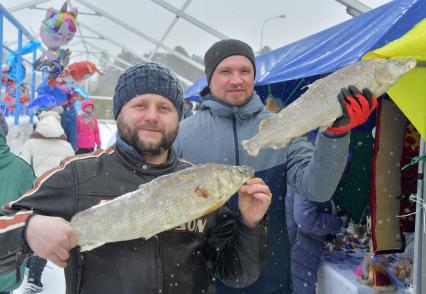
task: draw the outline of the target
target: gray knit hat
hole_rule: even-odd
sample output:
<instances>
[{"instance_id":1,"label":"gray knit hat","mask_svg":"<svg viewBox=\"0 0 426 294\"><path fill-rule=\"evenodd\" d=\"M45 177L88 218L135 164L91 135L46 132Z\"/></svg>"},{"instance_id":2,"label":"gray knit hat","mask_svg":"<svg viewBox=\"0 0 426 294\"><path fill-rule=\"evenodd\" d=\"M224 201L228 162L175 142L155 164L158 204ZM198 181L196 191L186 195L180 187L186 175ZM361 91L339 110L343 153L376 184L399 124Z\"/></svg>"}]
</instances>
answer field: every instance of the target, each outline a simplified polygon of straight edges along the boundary
<instances>
[{"instance_id":1,"label":"gray knit hat","mask_svg":"<svg viewBox=\"0 0 426 294\"><path fill-rule=\"evenodd\" d=\"M116 119L123 105L138 95L149 94L158 94L170 100L176 108L176 109L181 120L183 109L183 91L179 81L174 72L166 66L157 63L147 62L141 62L127 69L119 78L115 90L113 101L113 106L114 118Z\"/></svg>"},{"instance_id":2,"label":"gray knit hat","mask_svg":"<svg viewBox=\"0 0 426 294\"><path fill-rule=\"evenodd\" d=\"M2 128L6 136L7 136L8 132L8 126L4 115L1 109L0 110L0 128Z\"/></svg>"},{"instance_id":3,"label":"gray knit hat","mask_svg":"<svg viewBox=\"0 0 426 294\"><path fill-rule=\"evenodd\" d=\"M205 73L207 77L208 87L210 84L211 78L214 71L219 63L226 58L231 56L240 55L244 56L249 59L253 66L254 70L254 74L256 73L255 58L253 50L249 45L239 40L233 39L224 39L226 40L221 40L212 45L207 51L204 57L205 69Z\"/></svg>"}]
</instances>

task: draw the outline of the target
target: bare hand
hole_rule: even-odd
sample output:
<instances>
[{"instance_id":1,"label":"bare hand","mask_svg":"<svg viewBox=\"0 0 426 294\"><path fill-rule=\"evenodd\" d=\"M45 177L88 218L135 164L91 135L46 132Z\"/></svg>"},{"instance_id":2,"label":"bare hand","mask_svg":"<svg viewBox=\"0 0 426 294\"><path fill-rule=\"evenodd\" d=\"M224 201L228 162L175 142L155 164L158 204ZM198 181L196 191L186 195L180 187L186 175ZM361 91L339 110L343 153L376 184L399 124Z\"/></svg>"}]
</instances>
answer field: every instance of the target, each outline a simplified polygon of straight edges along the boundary
<instances>
[{"instance_id":1,"label":"bare hand","mask_svg":"<svg viewBox=\"0 0 426 294\"><path fill-rule=\"evenodd\" d=\"M269 188L261 178L252 178L247 181L246 184L241 187L239 191L238 203L242 218L245 224L250 227L254 228L264 217L271 203L272 198L272 194Z\"/></svg>"},{"instance_id":2,"label":"bare hand","mask_svg":"<svg viewBox=\"0 0 426 294\"><path fill-rule=\"evenodd\" d=\"M68 222L62 218L58 217L53 217L38 215L32 217L27 225L26 236L27 242L31 249L39 256L49 260L58 266L63 268L67 266L66 260L69 258L69 251L73 248L77 246L77 239L74 234L72 228Z\"/></svg>"}]
</instances>

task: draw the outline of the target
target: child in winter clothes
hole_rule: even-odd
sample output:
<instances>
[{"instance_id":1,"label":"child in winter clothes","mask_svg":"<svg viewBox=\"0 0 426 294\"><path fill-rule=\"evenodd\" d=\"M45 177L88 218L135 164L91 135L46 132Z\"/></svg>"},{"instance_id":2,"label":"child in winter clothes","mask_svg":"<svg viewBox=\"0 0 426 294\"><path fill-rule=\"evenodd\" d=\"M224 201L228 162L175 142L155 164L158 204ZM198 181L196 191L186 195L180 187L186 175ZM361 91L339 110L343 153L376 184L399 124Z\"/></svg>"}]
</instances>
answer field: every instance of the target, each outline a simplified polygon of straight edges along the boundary
<instances>
[{"instance_id":1,"label":"child in winter clothes","mask_svg":"<svg viewBox=\"0 0 426 294\"><path fill-rule=\"evenodd\" d=\"M101 147L101 143L98 124L97 119L94 113L94 105L92 101L86 100L81 105L81 110L77 117L77 132L78 136L77 141L77 150L76 154L90 153L94 150L96 146L97 149Z\"/></svg>"},{"instance_id":2,"label":"child in winter clothes","mask_svg":"<svg viewBox=\"0 0 426 294\"><path fill-rule=\"evenodd\" d=\"M20 157L33 167L36 176L38 177L48 170L59 165L64 158L74 155L74 151L71 145L67 140L64 130L61 125L61 117L56 111L44 111L39 114L39 121L34 132L31 135L29 140L24 145L21 152Z\"/></svg>"},{"instance_id":3,"label":"child in winter clothes","mask_svg":"<svg viewBox=\"0 0 426 294\"><path fill-rule=\"evenodd\" d=\"M286 209L286 217L291 248L291 268L293 289L293 293L315 294L317 278L317 272L319 267L321 254L327 234L336 234L339 230L342 224L342 219L333 214L333 205L331 201L323 202L314 202L298 194L288 185L285 203Z\"/></svg>"}]
</instances>

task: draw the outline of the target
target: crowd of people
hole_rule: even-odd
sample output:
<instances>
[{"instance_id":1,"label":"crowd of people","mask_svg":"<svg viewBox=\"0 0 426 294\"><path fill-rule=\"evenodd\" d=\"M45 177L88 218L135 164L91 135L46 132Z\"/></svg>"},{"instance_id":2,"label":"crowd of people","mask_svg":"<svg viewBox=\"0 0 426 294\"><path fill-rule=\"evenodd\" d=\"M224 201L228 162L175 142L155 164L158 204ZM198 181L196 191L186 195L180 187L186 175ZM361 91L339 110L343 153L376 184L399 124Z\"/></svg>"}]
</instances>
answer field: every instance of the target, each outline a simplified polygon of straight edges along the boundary
<instances>
[{"instance_id":1,"label":"crowd of people","mask_svg":"<svg viewBox=\"0 0 426 294\"><path fill-rule=\"evenodd\" d=\"M216 42L207 51L204 58L208 86L201 91L201 101L197 113L193 115L191 102L183 97L183 91L175 73L167 67L154 62L141 62L127 69L118 79L113 98L113 111L117 126L116 143L105 150L99 149L101 143L93 103L83 103L78 118L77 156L69 157L74 151L64 140L64 130L58 127L60 117L49 112L40 114L40 121L34 133L24 147L21 160L8 152L4 130L0 129L0 172L4 174L3 161L10 165L21 175L23 183L1 182L0 188L1 204L5 204L0 217L0 252L13 252L16 262L5 263L0 256L0 273L15 273L24 262L24 257L32 254L31 260L47 259L65 269L66 293L309 293L315 293L315 275L307 277L300 264L316 272L322 236L336 231L342 222L331 214L333 209L325 209L317 203L330 200L339 182L347 161L350 130L366 121L376 106L376 99L366 90L360 91L352 87L339 93L343 114L330 128L319 132L314 143L304 136L293 139L284 149L264 149L255 157L249 156L239 142L255 135L262 120L273 115L265 106L254 90L256 68L253 48L239 40L230 39ZM255 169L255 177L247 181L229 202L203 218L205 225L202 230L169 229L151 238L109 243L90 251L81 252L69 221L76 213L134 190L155 178L201 163L219 163L233 165L247 165ZM325 229L316 231L311 228L323 227L313 215L333 219ZM0 291L10 291L21 282L14 281ZM307 265L299 256L307 254L313 265ZM42 287L40 279L30 272L29 277ZM51 147L58 151L53 154L43 157ZM37 148L36 144L49 144L49 147Z\"/></svg>"}]
</instances>

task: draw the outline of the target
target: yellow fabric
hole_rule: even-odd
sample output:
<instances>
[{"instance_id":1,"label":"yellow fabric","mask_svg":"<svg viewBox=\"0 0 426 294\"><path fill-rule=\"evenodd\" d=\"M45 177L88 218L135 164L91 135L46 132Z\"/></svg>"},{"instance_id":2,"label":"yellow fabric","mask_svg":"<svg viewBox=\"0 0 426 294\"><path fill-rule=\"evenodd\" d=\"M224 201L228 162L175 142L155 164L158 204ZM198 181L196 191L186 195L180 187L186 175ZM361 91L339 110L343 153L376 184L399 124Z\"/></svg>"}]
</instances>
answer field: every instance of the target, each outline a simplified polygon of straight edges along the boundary
<instances>
[{"instance_id":1,"label":"yellow fabric","mask_svg":"<svg viewBox=\"0 0 426 294\"><path fill-rule=\"evenodd\" d=\"M423 62L423 67L417 67L410 72L406 74L395 84L387 92L392 99L405 115L412 123L416 128L422 137L426 140L426 61L426 19L423 19L402 37L388 44L381 48L371 51L364 55L363 59L378 58L400 58L409 57L416 58L417 61Z\"/></svg>"}]
</instances>

